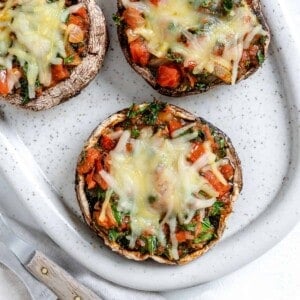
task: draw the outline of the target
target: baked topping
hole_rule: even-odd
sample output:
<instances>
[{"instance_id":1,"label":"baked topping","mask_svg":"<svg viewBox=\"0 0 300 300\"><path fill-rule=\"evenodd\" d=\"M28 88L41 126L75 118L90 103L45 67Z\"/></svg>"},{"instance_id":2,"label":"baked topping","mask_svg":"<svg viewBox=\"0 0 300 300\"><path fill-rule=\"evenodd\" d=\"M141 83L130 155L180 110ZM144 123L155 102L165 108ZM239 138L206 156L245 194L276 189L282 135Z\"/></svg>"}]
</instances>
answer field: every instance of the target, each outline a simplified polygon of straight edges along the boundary
<instances>
[{"instance_id":1,"label":"baked topping","mask_svg":"<svg viewBox=\"0 0 300 300\"><path fill-rule=\"evenodd\" d=\"M0 4L0 64L1 68L0 85L0 93L4 96L11 93L19 93L23 99L23 104L36 97L46 88L54 85L58 82L67 78L70 76L70 70L81 62L81 57L85 55L88 24L88 18L86 9L81 3L70 6L66 5L64 0L51 1L43 0L9 0Z\"/></svg>"},{"instance_id":2,"label":"baked topping","mask_svg":"<svg viewBox=\"0 0 300 300\"><path fill-rule=\"evenodd\" d=\"M187 90L192 89L204 89L207 82L200 75L212 75L229 84L233 84L249 70L263 62L265 41L268 37L268 33L263 29L257 17L245 0L233 1L201 1L179 0L141 0L137 1L121 0L125 9L121 17L125 24L124 28L128 41L131 58L133 62L143 67L147 66L156 78L157 83L162 87L173 89L179 88Z\"/></svg>"},{"instance_id":3,"label":"baked topping","mask_svg":"<svg viewBox=\"0 0 300 300\"><path fill-rule=\"evenodd\" d=\"M77 172L85 179L85 190L89 203L93 203L93 218L96 225L105 230L110 240L119 244L126 249L149 253L166 257L172 260L177 260L194 251L201 248L210 241L217 237L218 222L222 210L231 210L229 204L233 182L234 169L227 155L227 143L223 136L217 132L213 132L207 124L198 120L190 121L178 116L171 106L157 102L137 106L133 105L127 112L127 117L103 130L97 144L87 149L82 161L77 168Z\"/></svg>"}]
</instances>

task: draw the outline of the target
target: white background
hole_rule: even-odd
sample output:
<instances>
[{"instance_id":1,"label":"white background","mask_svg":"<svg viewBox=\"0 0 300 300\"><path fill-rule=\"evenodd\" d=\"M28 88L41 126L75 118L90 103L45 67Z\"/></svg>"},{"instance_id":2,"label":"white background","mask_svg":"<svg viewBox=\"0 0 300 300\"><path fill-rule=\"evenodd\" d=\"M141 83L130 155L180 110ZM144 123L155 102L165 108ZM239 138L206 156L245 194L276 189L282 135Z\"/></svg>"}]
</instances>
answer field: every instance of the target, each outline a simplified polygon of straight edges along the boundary
<instances>
[{"instance_id":1,"label":"white background","mask_svg":"<svg viewBox=\"0 0 300 300\"><path fill-rule=\"evenodd\" d=\"M237 299L248 300L258 299L271 300L300 299L300 223L288 236L271 250L261 257L247 266L219 280L196 287L162 294L166 299L182 299L213 300L217 299L228 300L233 300ZM9 299L16 300L20 299L25 300L29 298L22 283L16 278L14 274L0 265L0 300L4 300ZM300 19L300 2L297 0L282 0L291 17L290 24L297 38L299 37ZM199 270L199 272L205 272L205 270ZM132 299L138 299L133 297Z\"/></svg>"}]
</instances>

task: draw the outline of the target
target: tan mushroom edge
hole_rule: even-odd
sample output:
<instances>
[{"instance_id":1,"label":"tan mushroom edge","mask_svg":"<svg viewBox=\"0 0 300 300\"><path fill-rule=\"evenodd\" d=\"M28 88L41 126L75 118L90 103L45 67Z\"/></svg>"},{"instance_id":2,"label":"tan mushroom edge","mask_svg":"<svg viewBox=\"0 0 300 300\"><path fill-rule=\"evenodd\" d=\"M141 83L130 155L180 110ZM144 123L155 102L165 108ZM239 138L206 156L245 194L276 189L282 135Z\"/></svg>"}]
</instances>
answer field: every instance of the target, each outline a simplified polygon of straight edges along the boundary
<instances>
[{"instance_id":1,"label":"tan mushroom edge","mask_svg":"<svg viewBox=\"0 0 300 300\"><path fill-rule=\"evenodd\" d=\"M16 94L11 94L5 97L0 97L3 101L8 102L19 107L36 111L48 109L70 99L70 98L79 94L83 88L87 86L92 79L96 76L102 65L108 46L109 41L106 27L106 23L104 15L100 7L96 4L94 0L79 0L78 2L84 4L87 9L90 22L88 45L88 53L83 59L80 65L79 65L73 69L69 78L45 90L40 96L26 104L22 106L22 98Z\"/></svg>"},{"instance_id":2,"label":"tan mushroom edge","mask_svg":"<svg viewBox=\"0 0 300 300\"><path fill-rule=\"evenodd\" d=\"M176 261L171 261L165 258L159 256L147 254L143 254L137 251L131 251L124 249L118 244L109 240L107 234L93 223L88 201L84 189L85 184L84 177L76 172L76 186L75 188L78 202L84 218L89 227L103 239L105 244L111 248L114 251L130 259L138 261L143 261L149 258L157 262L170 265L183 265L199 257L205 253L216 244L221 237L226 226L226 221L232 211L233 205L239 194L243 186L241 165L240 161L230 139L221 131L217 128L203 119L199 118L183 109L174 105L168 104L176 111L175 115L186 120L193 121L200 121L205 124L206 123L225 138L228 145L227 155L235 169L233 181L233 187L231 195L229 209L225 212L221 214L219 222L219 227L217 231L217 237L202 248ZM101 123L93 132L85 144L77 163L79 164L82 158L83 153L88 149L96 145L104 129L125 120L128 109L125 109L115 114L114 114ZM141 107L146 104L140 104Z\"/></svg>"},{"instance_id":3,"label":"tan mushroom edge","mask_svg":"<svg viewBox=\"0 0 300 300\"><path fill-rule=\"evenodd\" d=\"M223 81L217 78L208 85L206 89L200 90L182 91L178 89L170 89L161 87L156 83L156 79L151 72L149 68L140 66L132 62L130 54L128 50L127 39L126 33L122 30L122 26L118 26L117 30L118 34L119 42L125 57L127 61L130 65L137 73L143 77L145 81L161 94L172 97L179 97L191 95L200 94L205 92L216 86L221 85L227 85ZM261 5L260 0L252 0L250 5L253 11L257 17L263 28L267 33L267 38L264 43L264 54L267 58L268 49L270 41L270 31L267 23L263 14ZM253 67L247 71L244 75L237 79L237 83L247 78L251 75L255 73L260 67ZM122 0L118 0L118 15L121 16L125 6L122 5Z\"/></svg>"}]
</instances>

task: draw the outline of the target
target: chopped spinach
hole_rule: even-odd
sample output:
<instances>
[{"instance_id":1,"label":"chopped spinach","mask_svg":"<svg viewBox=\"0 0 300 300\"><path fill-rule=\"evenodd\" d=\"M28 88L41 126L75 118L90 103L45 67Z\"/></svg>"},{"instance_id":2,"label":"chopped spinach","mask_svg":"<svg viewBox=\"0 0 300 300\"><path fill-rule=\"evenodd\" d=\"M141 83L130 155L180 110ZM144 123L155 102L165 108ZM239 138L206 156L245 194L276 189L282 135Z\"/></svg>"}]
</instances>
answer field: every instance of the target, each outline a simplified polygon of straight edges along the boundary
<instances>
[{"instance_id":1,"label":"chopped spinach","mask_svg":"<svg viewBox=\"0 0 300 300\"><path fill-rule=\"evenodd\" d=\"M226 157L227 154L226 149L227 148L221 148L219 149L218 149L217 153L220 158L222 158Z\"/></svg>"},{"instance_id":2,"label":"chopped spinach","mask_svg":"<svg viewBox=\"0 0 300 300\"><path fill-rule=\"evenodd\" d=\"M224 0L223 3L223 7L225 11L225 12L229 13L233 8L234 5L233 0Z\"/></svg>"},{"instance_id":3,"label":"chopped spinach","mask_svg":"<svg viewBox=\"0 0 300 300\"><path fill-rule=\"evenodd\" d=\"M169 50L166 56L168 59L174 62L179 63L183 63L183 57L179 54L175 53L170 50Z\"/></svg>"},{"instance_id":4,"label":"chopped spinach","mask_svg":"<svg viewBox=\"0 0 300 300\"><path fill-rule=\"evenodd\" d=\"M127 116L129 119L137 117L137 115L141 114L142 113L144 109L138 108L140 109L136 109L136 105L133 103L129 109L127 113Z\"/></svg>"},{"instance_id":5,"label":"chopped spinach","mask_svg":"<svg viewBox=\"0 0 300 300\"><path fill-rule=\"evenodd\" d=\"M216 216L221 214L221 209L223 208L224 204L223 202L217 201L213 204L213 205L211 209L209 214L211 215L209 216Z\"/></svg>"},{"instance_id":6,"label":"chopped spinach","mask_svg":"<svg viewBox=\"0 0 300 300\"><path fill-rule=\"evenodd\" d=\"M205 91L207 87L207 84L199 82L198 82L195 84L195 88L198 90Z\"/></svg>"},{"instance_id":7,"label":"chopped spinach","mask_svg":"<svg viewBox=\"0 0 300 300\"><path fill-rule=\"evenodd\" d=\"M109 240L115 242L118 238L120 235L120 233L115 229L110 229L108 233L108 236Z\"/></svg>"},{"instance_id":8,"label":"chopped spinach","mask_svg":"<svg viewBox=\"0 0 300 300\"><path fill-rule=\"evenodd\" d=\"M174 22L170 22L168 26L168 30L171 31L175 31L177 27L177 26Z\"/></svg>"},{"instance_id":9,"label":"chopped spinach","mask_svg":"<svg viewBox=\"0 0 300 300\"><path fill-rule=\"evenodd\" d=\"M208 8L212 3L212 0L192 0L194 1L190 1L190 5L191 3L195 9L199 9L200 7L204 8Z\"/></svg>"},{"instance_id":10,"label":"chopped spinach","mask_svg":"<svg viewBox=\"0 0 300 300\"><path fill-rule=\"evenodd\" d=\"M218 137L217 142L220 148L224 148L225 146L225 142L224 138L219 138Z\"/></svg>"},{"instance_id":11,"label":"chopped spinach","mask_svg":"<svg viewBox=\"0 0 300 300\"><path fill-rule=\"evenodd\" d=\"M97 194L97 198L98 200L102 200L102 202L105 198L105 196L106 192L99 187L97 187L97 192L96 190Z\"/></svg>"},{"instance_id":12,"label":"chopped spinach","mask_svg":"<svg viewBox=\"0 0 300 300\"><path fill-rule=\"evenodd\" d=\"M93 209L94 209L95 204L99 201L102 203L104 201L105 197L105 191L104 191L99 187L97 187L93 189L88 189L86 186L85 188L85 192L87 196L90 208Z\"/></svg>"},{"instance_id":13,"label":"chopped spinach","mask_svg":"<svg viewBox=\"0 0 300 300\"><path fill-rule=\"evenodd\" d=\"M125 232L121 234L117 237L117 240L121 247L122 246L123 248L127 248L128 249L130 241L129 240L127 237L127 236L129 233L130 232Z\"/></svg>"},{"instance_id":14,"label":"chopped spinach","mask_svg":"<svg viewBox=\"0 0 300 300\"><path fill-rule=\"evenodd\" d=\"M205 192L201 190L199 191L199 195L201 195L206 198L210 198L210 196Z\"/></svg>"},{"instance_id":15,"label":"chopped spinach","mask_svg":"<svg viewBox=\"0 0 300 300\"><path fill-rule=\"evenodd\" d=\"M131 131L131 137L135 139L139 137L140 133L140 130L136 128L132 128Z\"/></svg>"},{"instance_id":16,"label":"chopped spinach","mask_svg":"<svg viewBox=\"0 0 300 300\"><path fill-rule=\"evenodd\" d=\"M121 25L121 20L120 16L116 15L118 14L113 14L112 17L113 20L116 25L119 26Z\"/></svg>"},{"instance_id":17,"label":"chopped spinach","mask_svg":"<svg viewBox=\"0 0 300 300\"><path fill-rule=\"evenodd\" d=\"M202 222L201 223L202 225L201 232L197 238L195 240L194 238L194 243L200 243L211 240L211 239L215 237L214 230L214 228L209 219L210 218L204 218Z\"/></svg>"},{"instance_id":18,"label":"chopped spinach","mask_svg":"<svg viewBox=\"0 0 300 300\"><path fill-rule=\"evenodd\" d=\"M150 236L146 238L147 251L152 255L153 255L157 247L157 238L154 236Z\"/></svg>"},{"instance_id":19,"label":"chopped spinach","mask_svg":"<svg viewBox=\"0 0 300 300\"><path fill-rule=\"evenodd\" d=\"M70 56L64 58L63 60L64 64L69 64L73 62L74 60L74 55L70 55Z\"/></svg>"},{"instance_id":20,"label":"chopped spinach","mask_svg":"<svg viewBox=\"0 0 300 300\"><path fill-rule=\"evenodd\" d=\"M188 223L190 224L183 224L179 226L184 230L185 230L189 231L194 232L196 228L196 224L192 223Z\"/></svg>"},{"instance_id":21,"label":"chopped spinach","mask_svg":"<svg viewBox=\"0 0 300 300\"><path fill-rule=\"evenodd\" d=\"M212 134L216 143L218 144L218 149L217 153L220 158L221 158L225 157L227 153L226 152L226 142L224 138L216 132L213 131Z\"/></svg>"},{"instance_id":22,"label":"chopped spinach","mask_svg":"<svg viewBox=\"0 0 300 300\"><path fill-rule=\"evenodd\" d=\"M20 95L22 99L22 105L25 105L26 104L30 101L28 87L28 83L27 79L23 78L21 78L20 81Z\"/></svg>"},{"instance_id":23,"label":"chopped spinach","mask_svg":"<svg viewBox=\"0 0 300 300\"><path fill-rule=\"evenodd\" d=\"M201 130L199 130L198 133L198 138L203 141L205 140L205 135L203 131Z\"/></svg>"},{"instance_id":24,"label":"chopped spinach","mask_svg":"<svg viewBox=\"0 0 300 300\"><path fill-rule=\"evenodd\" d=\"M41 85L40 81L38 80L40 79L36 79L35 86L37 88L39 88Z\"/></svg>"},{"instance_id":25,"label":"chopped spinach","mask_svg":"<svg viewBox=\"0 0 300 300\"><path fill-rule=\"evenodd\" d=\"M260 65L262 65L265 59L265 57L262 51L260 49L257 53L257 58Z\"/></svg>"},{"instance_id":26,"label":"chopped spinach","mask_svg":"<svg viewBox=\"0 0 300 300\"><path fill-rule=\"evenodd\" d=\"M166 105L165 103L154 101L147 105L147 107L141 112L143 121L147 125L154 125L156 122L158 115L158 113L164 109Z\"/></svg>"},{"instance_id":27,"label":"chopped spinach","mask_svg":"<svg viewBox=\"0 0 300 300\"><path fill-rule=\"evenodd\" d=\"M190 128L186 130L177 136L177 137L181 137L187 134L191 134L195 131L194 130L193 128Z\"/></svg>"},{"instance_id":28,"label":"chopped spinach","mask_svg":"<svg viewBox=\"0 0 300 300\"><path fill-rule=\"evenodd\" d=\"M191 34L201 35L207 33L211 30L211 27L214 23L210 21L207 22L203 24L199 24L197 27L191 28L189 30L189 32L193 33Z\"/></svg>"},{"instance_id":29,"label":"chopped spinach","mask_svg":"<svg viewBox=\"0 0 300 300\"><path fill-rule=\"evenodd\" d=\"M201 221L202 225L202 230L206 230L211 229L211 224L209 220L209 218L204 218L202 222Z\"/></svg>"},{"instance_id":30,"label":"chopped spinach","mask_svg":"<svg viewBox=\"0 0 300 300\"><path fill-rule=\"evenodd\" d=\"M119 211L118 210L116 204L112 204L111 206L114 217L118 225L121 225L122 221L122 213Z\"/></svg>"},{"instance_id":31,"label":"chopped spinach","mask_svg":"<svg viewBox=\"0 0 300 300\"><path fill-rule=\"evenodd\" d=\"M151 195L148 197L148 202L151 204L155 202L157 200L155 196Z\"/></svg>"},{"instance_id":32,"label":"chopped spinach","mask_svg":"<svg viewBox=\"0 0 300 300\"><path fill-rule=\"evenodd\" d=\"M263 45L264 45L267 39L267 36L261 36L259 42L260 40L260 44Z\"/></svg>"},{"instance_id":33,"label":"chopped spinach","mask_svg":"<svg viewBox=\"0 0 300 300\"><path fill-rule=\"evenodd\" d=\"M25 74L27 74L28 70L28 62L25 62L22 68L23 68Z\"/></svg>"},{"instance_id":34,"label":"chopped spinach","mask_svg":"<svg viewBox=\"0 0 300 300\"><path fill-rule=\"evenodd\" d=\"M194 243L200 243L211 240L215 236L214 233L210 232L204 232L200 234L199 237L198 236L195 240L194 238Z\"/></svg>"}]
</instances>

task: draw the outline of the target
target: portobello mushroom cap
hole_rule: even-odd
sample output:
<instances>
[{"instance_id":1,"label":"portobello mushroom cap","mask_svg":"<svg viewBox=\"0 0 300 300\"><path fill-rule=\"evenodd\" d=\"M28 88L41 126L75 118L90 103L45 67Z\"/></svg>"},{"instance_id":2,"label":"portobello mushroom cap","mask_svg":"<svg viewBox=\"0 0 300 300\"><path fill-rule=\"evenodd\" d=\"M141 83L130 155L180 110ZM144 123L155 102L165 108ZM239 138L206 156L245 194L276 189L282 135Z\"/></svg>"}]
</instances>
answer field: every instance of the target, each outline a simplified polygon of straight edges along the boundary
<instances>
[{"instance_id":1,"label":"portobello mushroom cap","mask_svg":"<svg viewBox=\"0 0 300 300\"><path fill-rule=\"evenodd\" d=\"M229 199L226 203L226 209L222 209L218 219L216 223L217 227L215 233L214 238L209 241L200 249L196 250L177 260L158 255L152 255L149 253L127 249L115 241L110 240L107 230L98 225L93 218L93 208L95 203L91 203L87 196L85 189L86 185L84 176L79 174L76 170L75 180L76 184L75 188L78 202L84 218L89 227L101 237L106 245L116 252L130 259L138 261L143 261L149 258L160 263L172 265L180 265L185 264L197 258L205 253L216 244L221 237L226 226L226 221L232 211L233 205L239 194L242 188L242 175L241 164L237 154L229 138L220 130L202 118L198 117L183 109L174 105L168 104L175 113L175 116L188 122L201 122L201 124L206 124L219 136L224 138L226 146L226 157L230 162L234 169L234 172L232 182L232 188L230 194ZM126 119L129 109L124 109L112 115L105 120L94 130L85 144L77 163L78 167L83 160L86 152L89 148L97 146L100 138L105 130L122 122ZM138 110L149 104L144 103L136 106Z\"/></svg>"},{"instance_id":2,"label":"portobello mushroom cap","mask_svg":"<svg viewBox=\"0 0 300 300\"><path fill-rule=\"evenodd\" d=\"M216 76L212 74L209 75L206 81L204 86L199 89L194 87L188 90L182 89L180 85L176 88L171 88L161 87L157 82L155 77L148 66L143 67L133 62L131 57L129 48L128 41L125 30L126 27L124 21L122 21L122 17L125 8L122 3L122 0L117 0L117 7L118 9L116 15L121 21L118 25L117 30L119 42L125 57L127 61L130 65L137 73L143 77L145 81L161 94L172 97L178 97L191 95L198 94L205 92L216 86L221 85L228 84ZM246 1L253 11L262 27L266 32L266 37L263 43L263 53L264 57L267 57L267 53L270 41L270 32L269 28L262 11L260 0L246 0ZM258 64L257 66L253 66L247 69L247 71L241 76L237 78L236 83L242 80L247 78L254 73L259 69L260 65Z\"/></svg>"},{"instance_id":3,"label":"portobello mushroom cap","mask_svg":"<svg viewBox=\"0 0 300 300\"><path fill-rule=\"evenodd\" d=\"M22 97L17 94L9 94L4 97L0 95L0 99L22 108L38 111L48 109L70 99L70 98L79 94L83 88L87 86L89 83L97 74L102 65L109 42L105 18L102 11L94 0L78 0L78 3L83 3L87 10L89 18L89 26L87 52L80 64L72 69L70 77L58 83L54 86L45 89L42 94L31 100L26 104L22 104Z\"/></svg>"}]
</instances>

